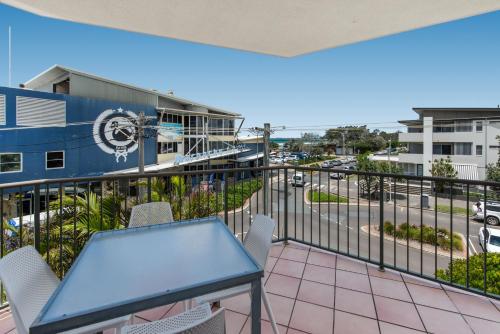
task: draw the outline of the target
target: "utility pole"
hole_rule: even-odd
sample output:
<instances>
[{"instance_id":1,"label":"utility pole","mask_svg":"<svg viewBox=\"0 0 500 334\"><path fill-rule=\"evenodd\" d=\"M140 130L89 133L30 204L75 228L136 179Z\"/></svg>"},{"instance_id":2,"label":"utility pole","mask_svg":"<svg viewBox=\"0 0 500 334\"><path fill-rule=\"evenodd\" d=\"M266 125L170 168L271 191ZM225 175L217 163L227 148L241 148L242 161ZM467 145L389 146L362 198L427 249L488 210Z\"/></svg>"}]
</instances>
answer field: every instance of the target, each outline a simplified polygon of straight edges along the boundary
<instances>
[{"instance_id":1,"label":"utility pole","mask_svg":"<svg viewBox=\"0 0 500 334\"><path fill-rule=\"evenodd\" d=\"M138 159L138 166L139 174L143 174L144 172L144 127L146 122L145 120L146 118L144 112L140 112L138 116L137 122L138 132L138 152L139 150Z\"/></svg>"},{"instance_id":2,"label":"utility pole","mask_svg":"<svg viewBox=\"0 0 500 334\"><path fill-rule=\"evenodd\" d=\"M391 152L392 146L391 148L392 141L393 140L389 139L389 143L388 154L389 173L390 175L392 170L391 159ZM389 202L391 199L391 183L389 180Z\"/></svg>"},{"instance_id":3,"label":"utility pole","mask_svg":"<svg viewBox=\"0 0 500 334\"><path fill-rule=\"evenodd\" d=\"M12 58L11 56L12 52L11 47L12 49L11 40L12 42L11 35L11 26L9 26L8 29L8 87L12 87Z\"/></svg>"},{"instance_id":4,"label":"utility pole","mask_svg":"<svg viewBox=\"0 0 500 334\"><path fill-rule=\"evenodd\" d=\"M264 167L269 167L270 140L270 123L265 123L264 126L263 136L264 144L264 152L263 161ZM265 170L264 173L263 199L264 203L263 207L264 211L264 215L268 215L268 209L269 187L269 170Z\"/></svg>"}]
</instances>

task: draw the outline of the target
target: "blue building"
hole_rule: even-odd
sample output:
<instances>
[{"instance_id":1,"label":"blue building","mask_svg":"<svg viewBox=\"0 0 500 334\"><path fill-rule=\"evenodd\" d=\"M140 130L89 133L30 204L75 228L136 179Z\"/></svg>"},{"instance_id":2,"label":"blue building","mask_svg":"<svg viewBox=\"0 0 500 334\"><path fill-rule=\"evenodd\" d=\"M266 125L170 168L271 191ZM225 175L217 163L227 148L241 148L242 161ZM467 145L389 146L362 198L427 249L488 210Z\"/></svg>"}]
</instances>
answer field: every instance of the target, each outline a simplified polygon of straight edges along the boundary
<instances>
[{"instance_id":1,"label":"blue building","mask_svg":"<svg viewBox=\"0 0 500 334\"><path fill-rule=\"evenodd\" d=\"M105 173L136 167L138 163L138 154L135 121L141 111L156 121L157 112L153 105L139 104L83 97L64 94L0 87L0 183L6 183L31 180L101 175ZM156 139L152 137L145 140L145 164L156 164Z\"/></svg>"}]
</instances>

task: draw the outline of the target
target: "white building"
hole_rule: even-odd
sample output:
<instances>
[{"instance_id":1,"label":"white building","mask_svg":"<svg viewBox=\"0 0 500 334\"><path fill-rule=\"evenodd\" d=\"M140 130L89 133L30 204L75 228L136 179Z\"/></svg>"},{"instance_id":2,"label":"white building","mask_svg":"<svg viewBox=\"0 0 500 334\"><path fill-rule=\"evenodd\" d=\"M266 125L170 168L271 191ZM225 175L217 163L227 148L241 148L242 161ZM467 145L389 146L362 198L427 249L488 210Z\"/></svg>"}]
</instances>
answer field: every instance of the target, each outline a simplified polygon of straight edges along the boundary
<instances>
[{"instance_id":1,"label":"white building","mask_svg":"<svg viewBox=\"0 0 500 334\"><path fill-rule=\"evenodd\" d=\"M486 165L497 162L499 150L499 141L496 137L500 134L500 108L412 108L420 117L416 120L403 120L399 122L407 127L407 131L399 134L399 141L407 145L407 153L399 153L399 162L405 173L409 175L419 175L430 176L432 160L449 157L458 173L458 178L467 179L484 180L486 173Z\"/></svg>"}]
</instances>

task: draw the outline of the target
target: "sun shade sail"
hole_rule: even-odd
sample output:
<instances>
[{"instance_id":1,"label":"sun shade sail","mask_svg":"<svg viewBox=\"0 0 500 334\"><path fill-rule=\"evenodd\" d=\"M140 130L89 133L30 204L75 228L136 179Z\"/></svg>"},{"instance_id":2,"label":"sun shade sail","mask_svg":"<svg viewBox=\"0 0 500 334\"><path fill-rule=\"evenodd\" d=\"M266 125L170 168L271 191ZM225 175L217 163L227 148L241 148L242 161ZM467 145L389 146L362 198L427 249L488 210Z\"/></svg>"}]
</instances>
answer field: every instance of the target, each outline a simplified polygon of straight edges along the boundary
<instances>
[{"instance_id":1,"label":"sun shade sail","mask_svg":"<svg viewBox=\"0 0 500 334\"><path fill-rule=\"evenodd\" d=\"M131 31L231 48L281 56L289 57L375 38L493 11L500 9L500 0L483 0L479 1L463 0L250 0L147 0L0 0L0 2L41 15L71 21Z\"/></svg>"}]
</instances>

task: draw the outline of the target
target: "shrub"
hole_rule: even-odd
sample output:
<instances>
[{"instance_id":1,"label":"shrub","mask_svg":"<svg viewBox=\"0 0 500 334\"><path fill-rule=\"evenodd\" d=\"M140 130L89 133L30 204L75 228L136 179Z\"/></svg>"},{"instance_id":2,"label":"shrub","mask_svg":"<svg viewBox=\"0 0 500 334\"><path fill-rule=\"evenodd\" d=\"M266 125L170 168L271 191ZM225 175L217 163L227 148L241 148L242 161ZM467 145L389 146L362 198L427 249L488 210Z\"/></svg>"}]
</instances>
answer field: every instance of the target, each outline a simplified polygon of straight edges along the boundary
<instances>
[{"instance_id":1,"label":"shrub","mask_svg":"<svg viewBox=\"0 0 500 334\"><path fill-rule=\"evenodd\" d=\"M385 221L384 224L384 232L387 234L392 236L394 233L394 225L389 221Z\"/></svg>"},{"instance_id":2,"label":"shrub","mask_svg":"<svg viewBox=\"0 0 500 334\"><path fill-rule=\"evenodd\" d=\"M388 235L394 236L399 239L408 239L430 244L432 245L436 245L443 249L448 250L450 249L450 235L449 231L443 228L438 228L437 233L433 227L427 225L423 225L421 230L420 225L410 225L407 223L403 223L395 227L391 222L387 221L384 224L384 232ZM463 250L463 246L462 239L459 234L455 233L454 232L452 240L453 249L461 251Z\"/></svg>"},{"instance_id":3,"label":"shrub","mask_svg":"<svg viewBox=\"0 0 500 334\"><path fill-rule=\"evenodd\" d=\"M487 292L498 295L500 295L500 253L487 253L486 260L486 288ZM466 259L454 259L449 266L447 270L439 269L437 272L437 277L446 281L461 285L466 287L466 279L467 275L466 268ZM484 254L478 254L469 257L469 283L470 287L483 290L483 279L484 275L483 264L483 258ZM453 277L450 276L452 264Z\"/></svg>"}]
</instances>

